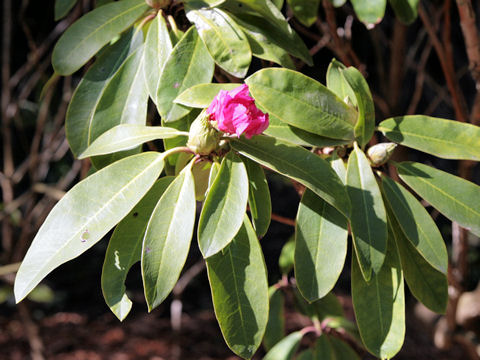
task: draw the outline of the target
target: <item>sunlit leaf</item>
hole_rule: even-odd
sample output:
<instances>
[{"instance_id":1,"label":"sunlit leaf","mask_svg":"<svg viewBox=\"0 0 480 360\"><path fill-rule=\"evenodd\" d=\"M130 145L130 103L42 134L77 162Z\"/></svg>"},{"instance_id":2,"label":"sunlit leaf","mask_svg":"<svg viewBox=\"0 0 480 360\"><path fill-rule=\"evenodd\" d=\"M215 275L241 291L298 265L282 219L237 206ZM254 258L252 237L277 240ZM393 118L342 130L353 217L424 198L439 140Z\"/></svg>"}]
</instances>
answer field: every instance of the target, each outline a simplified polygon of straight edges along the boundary
<instances>
[{"instance_id":1,"label":"sunlit leaf","mask_svg":"<svg viewBox=\"0 0 480 360\"><path fill-rule=\"evenodd\" d=\"M76 185L55 205L35 237L24 259L16 277L14 290L17 303L21 300L51 271L62 264L80 255L100 240L116 224L125 217L150 188L163 169L163 156L158 153L147 152L121 160L91 175Z\"/></svg>"},{"instance_id":2,"label":"sunlit leaf","mask_svg":"<svg viewBox=\"0 0 480 360\"><path fill-rule=\"evenodd\" d=\"M122 0L99 7L88 13L78 20L65 31L58 41L53 51L52 58L52 64L55 72L61 75L69 75L78 70L104 46L117 35L129 27L148 9L148 5L142 0Z\"/></svg>"},{"instance_id":3,"label":"sunlit leaf","mask_svg":"<svg viewBox=\"0 0 480 360\"><path fill-rule=\"evenodd\" d=\"M383 132L386 137L392 141L442 158L451 159L460 159L480 161L480 127L470 124L463 123L456 121L437 118L420 115L413 115L391 118L387 119L380 123L378 129Z\"/></svg>"},{"instance_id":4,"label":"sunlit leaf","mask_svg":"<svg viewBox=\"0 0 480 360\"><path fill-rule=\"evenodd\" d=\"M348 106L329 90L318 82L298 72L286 69L276 68L267 68L259 71L246 79L250 92L257 102L267 111L283 122L312 133L336 139L353 139L354 125L357 120L357 112Z\"/></svg>"},{"instance_id":5,"label":"sunlit leaf","mask_svg":"<svg viewBox=\"0 0 480 360\"><path fill-rule=\"evenodd\" d=\"M200 249L204 257L207 258L217 253L230 243L242 225L248 198L248 178L245 166L238 156L231 152L223 159L221 167L208 193L200 216L198 228L198 238Z\"/></svg>"},{"instance_id":6,"label":"sunlit leaf","mask_svg":"<svg viewBox=\"0 0 480 360\"><path fill-rule=\"evenodd\" d=\"M347 169L347 187L352 206L351 229L352 227L353 242L355 250L364 279L369 281L373 273L378 273L383 263L387 247L387 224L386 213L380 190L369 163L363 151L355 144L354 151L352 151L349 157Z\"/></svg>"},{"instance_id":7,"label":"sunlit leaf","mask_svg":"<svg viewBox=\"0 0 480 360\"><path fill-rule=\"evenodd\" d=\"M164 177L155 183L144 197L116 227L109 242L104 261L101 280L103 294L107 304L115 315L121 320L125 319L130 311L132 304L126 293L125 282L128 273L131 267L141 259L141 252L144 233L153 210L159 199L174 177Z\"/></svg>"},{"instance_id":8,"label":"sunlit leaf","mask_svg":"<svg viewBox=\"0 0 480 360\"><path fill-rule=\"evenodd\" d=\"M194 228L196 204L194 182L190 164L185 168L166 189L154 209L147 226L143 243L141 256L142 274L146 300L150 311L159 305L168 295L176 283L187 257Z\"/></svg>"}]
</instances>

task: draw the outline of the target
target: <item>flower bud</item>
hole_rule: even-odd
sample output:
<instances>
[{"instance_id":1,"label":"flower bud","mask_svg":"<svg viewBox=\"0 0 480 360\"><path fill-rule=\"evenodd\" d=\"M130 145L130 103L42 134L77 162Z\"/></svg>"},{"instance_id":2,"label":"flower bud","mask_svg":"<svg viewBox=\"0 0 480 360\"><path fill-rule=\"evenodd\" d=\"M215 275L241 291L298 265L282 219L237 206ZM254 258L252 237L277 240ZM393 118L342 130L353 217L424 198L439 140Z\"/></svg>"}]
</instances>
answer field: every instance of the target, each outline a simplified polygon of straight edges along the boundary
<instances>
[{"instance_id":1,"label":"flower bud","mask_svg":"<svg viewBox=\"0 0 480 360\"><path fill-rule=\"evenodd\" d=\"M199 116L195 119L190 128L188 141L187 146L195 153L201 155L208 155L214 151L218 146L220 139L220 133L215 129L213 125L209 120L209 114L208 116L204 110Z\"/></svg>"},{"instance_id":2,"label":"flower bud","mask_svg":"<svg viewBox=\"0 0 480 360\"><path fill-rule=\"evenodd\" d=\"M372 166L380 166L386 163L389 159L398 144L392 143L380 143L370 147L367 151L367 156Z\"/></svg>"}]
</instances>

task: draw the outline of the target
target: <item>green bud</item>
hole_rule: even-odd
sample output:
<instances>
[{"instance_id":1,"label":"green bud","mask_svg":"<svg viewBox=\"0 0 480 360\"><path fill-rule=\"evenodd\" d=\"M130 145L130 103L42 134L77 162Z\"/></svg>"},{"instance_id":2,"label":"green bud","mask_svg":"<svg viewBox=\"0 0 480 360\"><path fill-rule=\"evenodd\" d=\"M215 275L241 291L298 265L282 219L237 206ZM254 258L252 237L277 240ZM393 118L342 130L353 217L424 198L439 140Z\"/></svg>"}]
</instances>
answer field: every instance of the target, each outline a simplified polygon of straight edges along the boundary
<instances>
[{"instance_id":1,"label":"green bud","mask_svg":"<svg viewBox=\"0 0 480 360\"><path fill-rule=\"evenodd\" d=\"M398 144L392 143L380 143L370 147L367 151L367 156L372 166L380 166L386 163L389 159Z\"/></svg>"},{"instance_id":2,"label":"green bud","mask_svg":"<svg viewBox=\"0 0 480 360\"><path fill-rule=\"evenodd\" d=\"M220 133L217 131L209 120L209 117L204 110L199 116L195 119L190 128L188 141L187 146L195 153L201 155L208 155L217 149L220 141Z\"/></svg>"}]
</instances>

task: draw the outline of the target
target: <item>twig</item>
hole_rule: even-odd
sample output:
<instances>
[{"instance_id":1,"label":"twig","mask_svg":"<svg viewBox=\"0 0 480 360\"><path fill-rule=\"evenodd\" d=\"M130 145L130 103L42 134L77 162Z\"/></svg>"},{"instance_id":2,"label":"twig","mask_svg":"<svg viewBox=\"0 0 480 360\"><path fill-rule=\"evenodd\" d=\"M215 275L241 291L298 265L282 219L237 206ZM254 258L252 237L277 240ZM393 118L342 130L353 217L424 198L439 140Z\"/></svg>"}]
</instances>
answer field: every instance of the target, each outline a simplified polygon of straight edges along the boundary
<instances>
[{"instance_id":1,"label":"twig","mask_svg":"<svg viewBox=\"0 0 480 360\"><path fill-rule=\"evenodd\" d=\"M38 333L39 333L37 325L33 322L26 304L23 302L17 305L22 323L24 325L30 346L30 352L32 360L44 360L43 351L44 348L43 343Z\"/></svg>"},{"instance_id":2,"label":"twig","mask_svg":"<svg viewBox=\"0 0 480 360\"><path fill-rule=\"evenodd\" d=\"M272 213L271 215L271 219L282 224L295 227L296 223L295 220Z\"/></svg>"}]
</instances>

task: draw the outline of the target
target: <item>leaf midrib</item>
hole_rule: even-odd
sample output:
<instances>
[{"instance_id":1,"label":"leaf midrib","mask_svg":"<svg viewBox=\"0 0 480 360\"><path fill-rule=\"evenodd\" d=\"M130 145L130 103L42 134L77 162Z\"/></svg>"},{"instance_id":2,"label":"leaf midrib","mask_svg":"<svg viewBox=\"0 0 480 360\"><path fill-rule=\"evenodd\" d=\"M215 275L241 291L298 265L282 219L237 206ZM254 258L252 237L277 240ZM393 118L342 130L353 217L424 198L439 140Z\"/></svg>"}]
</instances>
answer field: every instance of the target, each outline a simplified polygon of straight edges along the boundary
<instances>
[{"instance_id":1,"label":"leaf midrib","mask_svg":"<svg viewBox=\"0 0 480 360\"><path fill-rule=\"evenodd\" d=\"M105 27L110 24L115 20L120 17L121 17L130 12L133 12L138 9L136 8L143 7L146 5L143 3L141 3L137 5L132 7L127 10L120 13L98 27L86 37L81 40L70 52L63 56L66 57L70 57L72 53L76 51L77 49L83 45L83 43L99 31L100 31ZM116 3L119 4L121 3Z\"/></svg>"}]
</instances>

